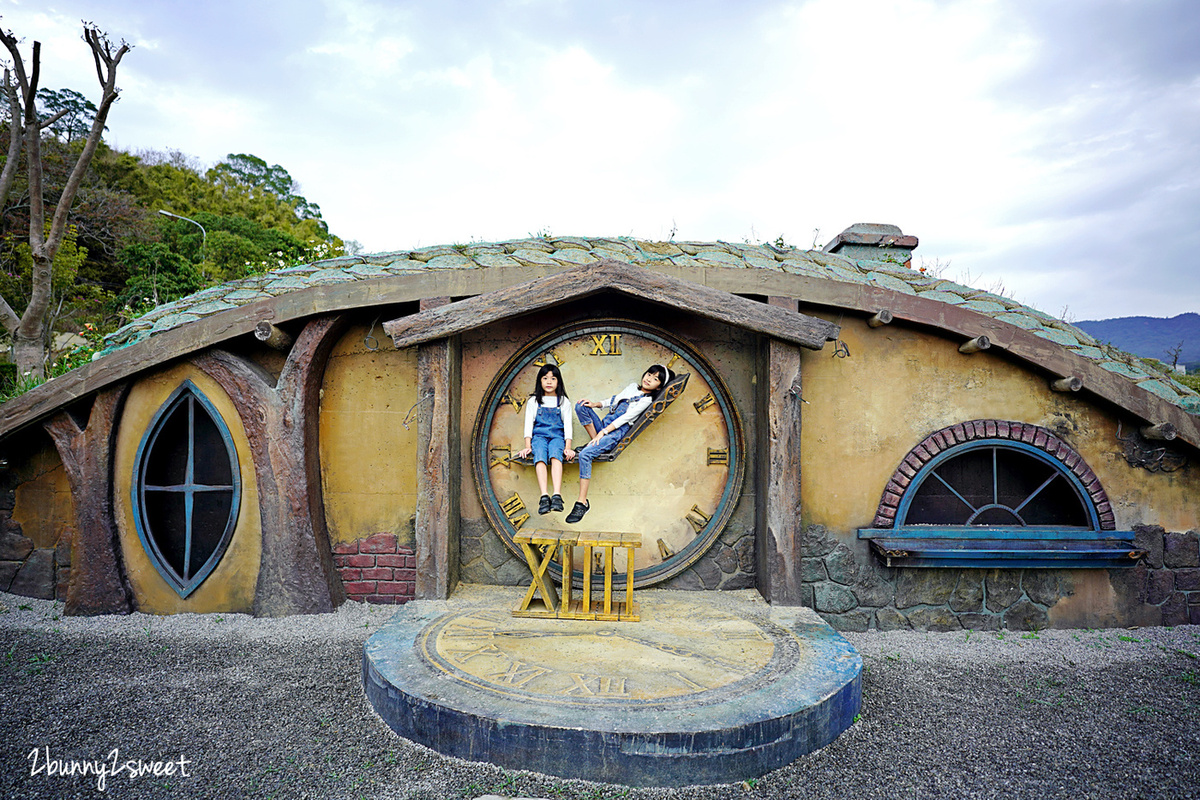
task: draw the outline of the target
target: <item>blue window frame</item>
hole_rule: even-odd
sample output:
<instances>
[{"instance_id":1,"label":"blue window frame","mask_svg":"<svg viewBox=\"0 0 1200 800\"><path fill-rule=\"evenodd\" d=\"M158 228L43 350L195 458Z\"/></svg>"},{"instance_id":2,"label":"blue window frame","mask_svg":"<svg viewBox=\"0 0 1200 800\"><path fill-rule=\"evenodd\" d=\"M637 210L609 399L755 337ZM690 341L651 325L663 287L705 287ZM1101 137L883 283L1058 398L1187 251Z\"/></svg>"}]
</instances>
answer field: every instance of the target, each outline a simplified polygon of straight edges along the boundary
<instances>
[{"instance_id":1,"label":"blue window frame","mask_svg":"<svg viewBox=\"0 0 1200 800\"><path fill-rule=\"evenodd\" d=\"M896 501L898 471L881 506L894 505L895 515L891 525L859 529L858 537L869 540L874 551L887 566L983 568L1065 568L1134 566L1145 553L1133 547L1134 532L1103 529L1111 513L1102 519L1092 498L1104 495L1096 482L1086 486L1078 473L1095 478L1076 455L1070 459L1075 468L1069 468L1056 442L1053 453L1023 441L985 438L954 445L932 455L927 454Z\"/></svg>"},{"instance_id":2,"label":"blue window frame","mask_svg":"<svg viewBox=\"0 0 1200 800\"><path fill-rule=\"evenodd\" d=\"M140 443L135 458L133 488L134 523L140 540L154 567L181 597L186 597L206 579L224 555L237 521L240 496L240 474L236 452L227 426L209 399L189 380L178 387L156 413Z\"/></svg>"}]
</instances>

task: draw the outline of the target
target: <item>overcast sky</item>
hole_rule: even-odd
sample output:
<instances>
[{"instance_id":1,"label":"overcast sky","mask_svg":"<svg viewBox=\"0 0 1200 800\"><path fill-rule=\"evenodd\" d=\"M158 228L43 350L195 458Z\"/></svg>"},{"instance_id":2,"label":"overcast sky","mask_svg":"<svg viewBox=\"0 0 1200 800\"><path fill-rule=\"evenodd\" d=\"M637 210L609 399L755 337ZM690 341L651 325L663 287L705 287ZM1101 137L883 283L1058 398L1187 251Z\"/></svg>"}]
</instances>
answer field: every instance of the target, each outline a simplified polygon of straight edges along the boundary
<instances>
[{"instance_id":1,"label":"overcast sky","mask_svg":"<svg viewBox=\"0 0 1200 800\"><path fill-rule=\"evenodd\" d=\"M234 152L252 153L288 169L336 233L373 251L524 237L532 233L759 242L779 237L802 247L820 246L854 222L889 222L920 238L917 259L947 267L945 275L1078 320L1134 315L1169 316L1200 309L1200 8L1198 0L816 0L784 2L538 0L483 2L40 0L0 0L0 26L43 44L43 86L100 95L78 21L86 19L136 46L119 67L120 100L109 117L109 142L126 149L178 149L209 165Z\"/></svg>"}]
</instances>

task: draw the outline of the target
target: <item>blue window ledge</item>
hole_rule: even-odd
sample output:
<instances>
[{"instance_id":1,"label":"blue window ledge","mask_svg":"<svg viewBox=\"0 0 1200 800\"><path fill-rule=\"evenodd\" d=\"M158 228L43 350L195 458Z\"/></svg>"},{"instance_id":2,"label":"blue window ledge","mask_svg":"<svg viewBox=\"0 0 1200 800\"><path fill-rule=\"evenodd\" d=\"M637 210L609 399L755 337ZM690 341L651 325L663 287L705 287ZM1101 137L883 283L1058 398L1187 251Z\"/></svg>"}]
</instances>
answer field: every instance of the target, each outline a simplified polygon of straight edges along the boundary
<instances>
[{"instance_id":1,"label":"blue window ledge","mask_svg":"<svg viewBox=\"0 0 1200 800\"><path fill-rule=\"evenodd\" d=\"M1134 546L1134 531L1099 531L1087 529L957 527L944 527L921 525L885 529L875 528L858 529L858 538L868 540L872 549L885 565L891 567L956 568L1119 568L1136 566L1148 552Z\"/></svg>"}]
</instances>

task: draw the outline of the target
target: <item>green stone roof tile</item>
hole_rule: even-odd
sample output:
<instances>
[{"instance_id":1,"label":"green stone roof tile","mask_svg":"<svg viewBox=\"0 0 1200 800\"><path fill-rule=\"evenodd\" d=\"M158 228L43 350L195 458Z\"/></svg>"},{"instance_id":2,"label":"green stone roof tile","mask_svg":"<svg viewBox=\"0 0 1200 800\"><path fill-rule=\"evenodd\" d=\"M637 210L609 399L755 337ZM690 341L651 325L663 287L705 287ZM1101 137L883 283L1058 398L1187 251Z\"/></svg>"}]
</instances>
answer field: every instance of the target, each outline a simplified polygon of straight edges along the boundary
<instances>
[{"instance_id":1,"label":"green stone roof tile","mask_svg":"<svg viewBox=\"0 0 1200 800\"><path fill-rule=\"evenodd\" d=\"M405 257L401 257L388 262L384 267L387 271L394 274L398 271L402 271L406 272L414 270L424 270L427 266L422 262Z\"/></svg>"},{"instance_id":2,"label":"green stone roof tile","mask_svg":"<svg viewBox=\"0 0 1200 800\"><path fill-rule=\"evenodd\" d=\"M410 251L406 250L364 255L362 260L367 264L386 265L398 260L407 259Z\"/></svg>"},{"instance_id":3,"label":"green stone roof tile","mask_svg":"<svg viewBox=\"0 0 1200 800\"><path fill-rule=\"evenodd\" d=\"M431 269L457 269L476 268L477 264L474 260L458 252L443 254L435 256L427 261L426 266Z\"/></svg>"},{"instance_id":4,"label":"green stone roof tile","mask_svg":"<svg viewBox=\"0 0 1200 800\"><path fill-rule=\"evenodd\" d=\"M211 301L200 303L190 306L187 310L188 313L200 316L206 316L223 311L233 309L239 305L221 300L211 300Z\"/></svg>"},{"instance_id":5,"label":"green stone roof tile","mask_svg":"<svg viewBox=\"0 0 1200 800\"><path fill-rule=\"evenodd\" d=\"M308 277L308 281L310 285L316 284L319 285L353 281L358 279L355 275L351 274L340 268L332 268L319 270Z\"/></svg>"},{"instance_id":6,"label":"green stone roof tile","mask_svg":"<svg viewBox=\"0 0 1200 800\"><path fill-rule=\"evenodd\" d=\"M602 243L593 248L591 252L599 258L609 258L624 262L637 261L636 256L632 251L623 249L619 250L608 243Z\"/></svg>"},{"instance_id":7,"label":"green stone roof tile","mask_svg":"<svg viewBox=\"0 0 1200 800\"><path fill-rule=\"evenodd\" d=\"M745 263L743 259L726 251L711 248L698 252L695 256L698 260L720 266L739 267L745 267Z\"/></svg>"},{"instance_id":8,"label":"green stone roof tile","mask_svg":"<svg viewBox=\"0 0 1200 800\"><path fill-rule=\"evenodd\" d=\"M599 260L599 257L587 250L572 247L558 250L551 254L551 258L560 263L567 265L573 265L591 263Z\"/></svg>"},{"instance_id":9,"label":"green stone roof tile","mask_svg":"<svg viewBox=\"0 0 1200 800\"><path fill-rule=\"evenodd\" d=\"M310 265L299 265L297 266L274 270L272 274L289 276L298 275L307 275L317 271L317 267Z\"/></svg>"},{"instance_id":10,"label":"green stone roof tile","mask_svg":"<svg viewBox=\"0 0 1200 800\"><path fill-rule=\"evenodd\" d=\"M787 258L779 262L779 269L788 273L823 278L828 278L829 274L827 269L806 259L794 258Z\"/></svg>"},{"instance_id":11,"label":"green stone roof tile","mask_svg":"<svg viewBox=\"0 0 1200 800\"><path fill-rule=\"evenodd\" d=\"M855 269L845 266L837 264L828 264L827 267L831 277L846 282L865 284L869 281L866 276Z\"/></svg>"},{"instance_id":12,"label":"green stone roof tile","mask_svg":"<svg viewBox=\"0 0 1200 800\"><path fill-rule=\"evenodd\" d=\"M260 290L240 288L226 294L224 298L227 302L235 304L239 306L258 301L272 295Z\"/></svg>"},{"instance_id":13,"label":"green stone roof tile","mask_svg":"<svg viewBox=\"0 0 1200 800\"><path fill-rule=\"evenodd\" d=\"M149 334L153 333L159 333L193 322L197 321L202 317L188 313L178 313L165 316L157 321L152 331L146 333Z\"/></svg>"},{"instance_id":14,"label":"green stone roof tile","mask_svg":"<svg viewBox=\"0 0 1200 800\"><path fill-rule=\"evenodd\" d=\"M961 296L950 292L936 289L922 291L917 294L920 297L953 305L960 305L966 302Z\"/></svg>"},{"instance_id":15,"label":"green stone roof tile","mask_svg":"<svg viewBox=\"0 0 1200 800\"><path fill-rule=\"evenodd\" d=\"M388 270L373 264L364 263L346 268L346 272L360 279L371 279L391 276L392 273Z\"/></svg>"},{"instance_id":16,"label":"green stone roof tile","mask_svg":"<svg viewBox=\"0 0 1200 800\"><path fill-rule=\"evenodd\" d=\"M701 269L706 268L706 264L689 255L681 254L670 258L670 263L683 267Z\"/></svg>"},{"instance_id":17,"label":"green stone roof tile","mask_svg":"<svg viewBox=\"0 0 1200 800\"><path fill-rule=\"evenodd\" d=\"M1175 402L1179 399L1180 393L1163 381L1156 379L1151 379L1138 382L1139 387L1171 402Z\"/></svg>"},{"instance_id":18,"label":"green stone roof tile","mask_svg":"<svg viewBox=\"0 0 1200 800\"><path fill-rule=\"evenodd\" d=\"M1035 331L1043 329L1043 325L1041 321L1027 314L1014 312L1007 312L996 315L996 319L1011 324L1026 330Z\"/></svg>"},{"instance_id":19,"label":"green stone roof tile","mask_svg":"<svg viewBox=\"0 0 1200 800\"><path fill-rule=\"evenodd\" d=\"M547 252L531 249L519 249L511 252L510 257L521 264L528 266L558 266L558 262L551 258Z\"/></svg>"},{"instance_id":20,"label":"green stone roof tile","mask_svg":"<svg viewBox=\"0 0 1200 800\"><path fill-rule=\"evenodd\" d=\"M867 279L883 287L906 294L916 294L915 289L906 282L898 277L879 271L867 273Z\"/></svg>"},{"instance_id":21,"label":"green stone roof tile","mask_svg":"<svg viewBox=\"0 0 1200 800\"><path fill-rule=\"evenodd\" d=\"M1184 408L1188 413L1200 415L1200 396L1189 396L1182 396L1177 400L1178 404Z\"/></svg>"},{"instance_id":22,"label":"green stone roof tile","mask_svg":"<svg viewBox=\"0 0 1200 800\"><path fill-rule=\"evenodd\" d=\"M1099 366L1109 371L1132 379L1135 381L1141 380L1151 376L1143 370L1131 366L1123 362L1110 360L1099 361Z\"/></svg>"},{"instance_id":23,"label":"green stone roof tile","mask_svg":"<svg viewBox=\"0 0 1200 800\"><path fill-rule=\"evenodd\" d=\"M1001 304L988 300L971 299L964 302L961 306L993 316L1008 311L1007 307Z\"/></svg>"},{"instance_id":24,"label":"green stone roof tile","mask_svg":"<svg viewBox=\"0 0 1200 800\"><path fill-rule=\"evenodd\" d=\"M550 244L543 239L537 238L532 238L528 239L518 240L503 243L508 254L513 255L516 251L527 250L539 251L547 254L554 251L555 247Z\"/></svg>"},{"instance_id":25,"label":"green stone roof tile","mask_svg":"<svg viewBox=\"0 0 1200 800\"><path fill-rule=\"evenodd\" d=\"M294 277L286 276L277 279L268 284L264 289L273 295L277 295L296 290L308 288L311 284L307 281Z\"/></svg>"},{"instance_id":26,"label":"green stone roof tile","mask_svg":"<svg viewBox=\"0 0 1200 800\"><path fill-rule=\"evenodd\" d=\"M364 263L363 257L359 256L341 256L313 262L312 266L323 269L336 268L341 268Z\"/></svg>"},{"instance_id":27,"label":"green stone roof tile","mask_svg":"<svg viewBox=\"0 0 1200 800\"><path fill-rule=\"evenodd\" d=\"M506 255L490 253L476 255L475 260L481 267L513 267L520 266L521 263Z\"/></svg>"},{"instance_id":28,"label":"green stone roof tile","mask_svg":"<svg viewBox=\"0 0 1200 800\"><path fill-rule=\"evenodd\" d=\"M621 260L628 260L628 258L637 254L637 248L633 246L631 242L622 239L604 238L592 240L593 249L603 249L623 254Z\"/></svg>"},{"instance_id":29,"label":"green stone roof tile","mask_svg":"<svg viewBox=\"0 0 1200 800\"><path fill-rule=\"evenodd\" d=\"M779 262L772 258L770 259L747 255L744 260L747 267L758 269L762 269L776 271L782 271Z\"/></svg>"},{"instance_id":30,"label":"green stone roof tile","mask_svg":"<svg viewBox=\"0 0 1200 800\"><path fill-rule=\"evenodd\" d=\"M463 247L462 252L463 254L473 258L482 254L498 254L502 255L506 252L504 248L501 244L495 243L473 242Z\"/></svg>"},{"instance_id":31,"label":"green stone roof tile","mask_svg":"<svg viewBox=\"0 0 1200 800\"><path fill-rule=\"evenodd\" d=\"M459 255L458 249L452 246L444 245L420 248L411 252L410 257L415 260L423 262L427 262L438 256L449 255Z\"/></svg>"},{"instance_id":32,"label":"green stone roof tile","mask_svg":"<svg viewBox=\"0 0 1200 800\"><path fill-rule=\"evenodd\" d=\"M1088 345L1082 345L1073 347L1068 345L1069 349L1078 355L1094 360L1101 360L1107 358L1107 354L1102 349Z\"/></svg>"},{"instance_id":33,"label":"green stone roof tile","mask_svg":"<svg viewBox=\"0 0 1200 800\"><path fill-rule=\"evenodd\" d=\"M590 251L593 245L589 240L577 237L556 237L551 240L558 250L565 249L580 249L586 251Z\"/></svg>"},{"instance_id":34,"label":"green stone roof tile","mask_svg":"<svg viewBox=\"0 0 1200 800\"><path fill-rule=\"evenodd\" d=\"M1032 333L1066 347L1071 347L1078 344L1077 340L1067 332L1054 328L1042 326L1037 328L1031 329Z\"/></svg>"},{"instance_id":35,"label":"green stone roof tile","mask_svg":"<svg viewBox=\"0 0 1200 800\"><path fill-rule=\"evenodd\" d=\"M641 240L634 240L630 242L635 248L637 253L649 261L664 260L670 257L685 253L679 246L672 242L653 242Z\"/></svg>"}]
</instances>

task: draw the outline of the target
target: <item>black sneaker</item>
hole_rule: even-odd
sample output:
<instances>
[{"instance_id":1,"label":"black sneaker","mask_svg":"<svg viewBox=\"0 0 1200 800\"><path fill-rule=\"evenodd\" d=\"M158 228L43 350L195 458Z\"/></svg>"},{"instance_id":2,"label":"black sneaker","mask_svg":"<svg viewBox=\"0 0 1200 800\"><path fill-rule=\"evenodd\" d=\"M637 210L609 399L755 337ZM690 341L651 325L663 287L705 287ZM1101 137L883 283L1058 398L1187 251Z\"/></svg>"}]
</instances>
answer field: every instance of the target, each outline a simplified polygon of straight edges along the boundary
<instances>
[{"instance_id":1,"label":"black sneaker","mask_svg":"<svg viewBox=\"0 0 1200 800\"><path fill-rule=\"evenodd\" d=\"M551 511L560 512L564 510L564 504L561 495L555 494L550 499Z\"/></svg>"},{"instance_id":2,"label":"black sneaker","mask_svg":"<svg viewBox=\"0 0 1200 800\"><path fill-rule=\"evenodd\" d=\"M572 510L565 520L568 523L576 523L581 520L590 508L590 503L588 504L577 502L574 505Z\"/></svg>"},{"instance_id":3,"label":"black sneaker","mask_svg":"<svg viewBox=\"0 0 1200 800\"><path fill-rule=\"evenodd\" d=\"M542 515L549 513L551 509L551 501L550 497L546 495L542 495L539 502L538 513Z\"/></svg>"}]
</instances>

